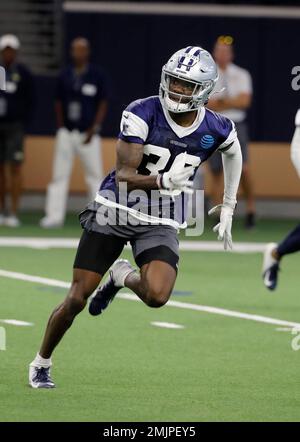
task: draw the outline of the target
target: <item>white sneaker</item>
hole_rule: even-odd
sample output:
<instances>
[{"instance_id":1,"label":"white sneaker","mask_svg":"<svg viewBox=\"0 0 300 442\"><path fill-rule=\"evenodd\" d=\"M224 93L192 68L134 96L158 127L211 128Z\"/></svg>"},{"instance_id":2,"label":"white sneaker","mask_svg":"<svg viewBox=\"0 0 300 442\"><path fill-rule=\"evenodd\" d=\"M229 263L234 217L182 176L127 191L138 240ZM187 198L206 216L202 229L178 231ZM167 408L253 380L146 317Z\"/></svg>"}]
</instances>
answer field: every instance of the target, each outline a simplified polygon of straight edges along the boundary
<instances>
[{"instance_id":1,"label":"white sneaker","mask_svg":"<svg viewBox=\"0 0 300 442\"><path fill-rule=\"evenodd\" d=\"M55 388L55 385L51 378L50 373L50 366L48 367L38 367L32 362L29 366L29 385L33 388L37 389L38 388Z\"/></svg>"},{"instance_id":2,"label":"white sneaker","mask_svg":"<svg viewBox=\"0 0 300 442\"><path fill-rule=\"evenodd\" d=\"M119 259L114 263L110 269L110 274L114 284L117 287L124 287L124 282L126 278L128 275L136 270L130 263L128 260L123 259Z\"/></svg>"},{"instance_id":3,"label":"white sneaker","mask_svg":"<svg viewBox=\"0 0 300 442\"><path fill-rule=\"evenodd\" d=\"M63 222L61 221L55 220L48 217L45 217L41 219L39 224L40 226L41 227L46 229L49 228L49 229L54 228L62 227L63 226Z\"/></svg>"},{"instance_id":4,"label":"white sneaker","mask_svg":"<svg viewBox=\"0 0 300 442\"><path fill-rule=\"evenodd\" d=\"M14 228L20 227L21 223L19 219L14 215L11 215L4 218L4 223L2 223L6 226Z\"/></svg>"},{"instance_id":5,"label":"white sneaker","mask_svg":"<svg viewBox=\"0 0 300 442\"><path fill-rule=\"evenodd\" d=\"M277 244L275 243L269 243L266 247L264 254L262 270L262 274L264 285L270 290L275 290L277 285L278 280L279 262L279 261L275 259L272 255L272 253L277 246Z\"/></svg>"}]
</instances>

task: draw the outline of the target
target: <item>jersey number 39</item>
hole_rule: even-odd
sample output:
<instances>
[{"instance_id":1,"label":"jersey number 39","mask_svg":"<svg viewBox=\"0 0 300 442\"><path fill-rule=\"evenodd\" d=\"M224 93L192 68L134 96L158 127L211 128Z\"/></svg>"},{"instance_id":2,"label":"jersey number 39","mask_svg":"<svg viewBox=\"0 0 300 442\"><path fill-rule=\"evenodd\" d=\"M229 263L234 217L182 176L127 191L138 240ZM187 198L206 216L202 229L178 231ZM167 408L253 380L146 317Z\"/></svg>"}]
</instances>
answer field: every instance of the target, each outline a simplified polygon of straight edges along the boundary
<instances>
[{"instance_id":1,"label":"jersey number 39","mask_svg":"<svg viewBox=\"0 0 300 442\"><path fill-rule=\"evenodd\" d=\"M166 148L150 144L146 144L148 145L144 145L144 157L142 163L139 169L140 173L147 175L156 175L164 170L171 157L171 152ZM176 156L177 160L182 156L182 159L185 155L185 165L188 166L198 167L201 161L199 157L189 154L181 153ZM145 156L147 156L148 162L145 161Z\"/></svg>"}]
</instances>

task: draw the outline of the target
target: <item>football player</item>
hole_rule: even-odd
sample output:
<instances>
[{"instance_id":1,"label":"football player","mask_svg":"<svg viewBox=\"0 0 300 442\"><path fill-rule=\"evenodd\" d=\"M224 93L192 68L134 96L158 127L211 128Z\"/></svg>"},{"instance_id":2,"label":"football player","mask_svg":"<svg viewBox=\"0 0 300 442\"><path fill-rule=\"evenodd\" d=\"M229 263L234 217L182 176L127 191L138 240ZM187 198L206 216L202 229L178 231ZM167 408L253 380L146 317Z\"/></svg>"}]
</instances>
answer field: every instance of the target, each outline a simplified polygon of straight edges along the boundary
<instances>
[{"instance_id":1,"label":"football player","mask_svg":"<svg viewBox=\"0 0 300 442\"><path fill-rule=\"evenodd\" d=\"M264 285L270 290L275 290L277 286L278 280L279 264L283 257L288 254L300 251L300 223L296 228L289 233L280 244L270 243L266 246L263 262L262 274ZM291 160L300 179L300 108L297 112L295 119L295 130L291 145Z\"/></svg>"},{"instance_id":2,"label":"football player","mask_svg":"<svg viewBox=\"0 0 300 442\"><path fill-rule=\"evenodd\" d=\"M88 297L96 290L103 276L110 269L108 279L98 290L90 302L89 311L92 315L101 314L123 286L129 288L149 307L161 307L168 301L176 279L178 267L178 248L177 229L185 226L187 195L192 192L193 178L197 168L217 150L223 153L224 177L224 195L223 204L212 209L211 213L220 210L220 221L214 229L226 249L232 247L231 229L242 165L241 151L234 124L231 120L205 108L218 78L217 67L211 55L201 47L189 46L176 52L162 68L159 96L154 96L132 102L123 112L119 137L117 144L117 156L116 169L104 179L95 198L79 216L83 231L75 259L71 288L65 300L53 312L49 320L41 347L30 366L28 383L35 388L51 388L55 386L50 376L51 358L53 351L77 315L86 305ZM117 259L128 241L131 245L138 271L128 261Z\"/></svg>"}]
</instances>

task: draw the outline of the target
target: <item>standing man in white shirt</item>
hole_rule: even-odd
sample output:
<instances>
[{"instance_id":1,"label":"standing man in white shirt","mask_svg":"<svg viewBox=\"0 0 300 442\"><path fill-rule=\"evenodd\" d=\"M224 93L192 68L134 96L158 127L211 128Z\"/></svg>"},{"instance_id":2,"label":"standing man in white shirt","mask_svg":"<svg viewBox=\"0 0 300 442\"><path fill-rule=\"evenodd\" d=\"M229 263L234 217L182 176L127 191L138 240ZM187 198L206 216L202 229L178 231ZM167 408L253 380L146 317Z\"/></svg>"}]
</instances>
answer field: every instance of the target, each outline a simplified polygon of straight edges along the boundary
<instances>
[{"instance_id":1,"label":"standing man in white shirt","mask_svg":"<svg viewBox=\"0 0 300 442\"><path fill-rule=\"evenodd\" d=\"M215 60L218 66L219 74L219 78L215 90L220 92L213 95L209 101L208 106L211 110L218 112L234 121L241 147L243 159L243 166L241 180L241 184L246 201L246 212L245 227L251 230L255 225L255 202L252 182L249 169L248 160L248 129L246 121L247 111L251 104L252 96L252 81L250 73L232 62L234 57L233 40L232 36L219 36L215 44L213 54ZM222 195L222 156L216 154L209 159L210 168L214 178L213 183L212 195L213 205L217 204L221 201Z\"/></svg>"},{"instance_id":2,"label":"standing man in white shirt","mask_svg":"<svg viewBox=\"0 0 300 442\"><path fill-rule=\"evenodd\" d=\"M99 133L107 111L107 92L106 79L101 70L90 62L90 44L85 38L79 37L74 39L71 45L71 55L72 63L60 72L57 85L56 106L57 130L52 182L48 185L46 200L45 216L40 222L41 227L46 228L58 227L63 225L65 217L70 176L71 175L74 156L78 155L84 168L86 182L89 194L89 198L93 198L98 188L98 184L103 175L102 158L100 153L101 139Z\"/></svg>"}]
</instances>

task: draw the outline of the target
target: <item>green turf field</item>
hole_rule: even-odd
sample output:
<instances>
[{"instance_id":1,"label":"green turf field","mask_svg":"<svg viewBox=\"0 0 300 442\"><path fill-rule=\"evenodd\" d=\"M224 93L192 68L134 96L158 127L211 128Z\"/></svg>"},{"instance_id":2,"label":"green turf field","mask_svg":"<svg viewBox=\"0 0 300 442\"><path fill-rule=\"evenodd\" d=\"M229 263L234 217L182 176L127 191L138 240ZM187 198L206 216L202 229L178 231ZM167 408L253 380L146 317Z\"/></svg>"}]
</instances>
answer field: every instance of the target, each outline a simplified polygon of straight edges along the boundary
<instances>
[{"instance_id":1,"label":"green turf field","mask_svg":"<svg viewBox=\"0 0 300 442\"><path fill-rule=\"evenodd\" d=\"M299 378L300 352L291 349L291 331L277 331L276 325L168 306L161 309L151 309L140 303L117 298L102 317L92 318L86 310L78 317L54 355L53 377L58 387L52 391L32 390L27 386L28 366L37 351L49 313L65 297L66 289L1 277L0 284L0 319L13 319L31 322L33 326L4 325L7 337L6 351L0 351L0 421L251 421L300 420L300 399ZM248 254L209 252L182 252L178 278L172 299L180 302L210 306L300 323L299 263L300 255L286 257L283 263L278 292L271 294L264 289L260 276L261 253ZM1 247L0 265L2 269L69 282L75 249L38 249ZM69 216L66 228L44 231L35 226L38 219L38 213L23 216L24 226L18 231L0 227L0 236L30 236L77 237L81 232L74 216ZM256 230L250 233L244 231L240 222L235 223L234 238L238 241L263 241L278 240L295 225L295 221L261 221ZM180 324L184 329L169 329L153 327L152 320ZM203 239L215 240L208 222ZM123 256L130 257L130 253L126 251Z\"/></svg>"}]
</instances>

